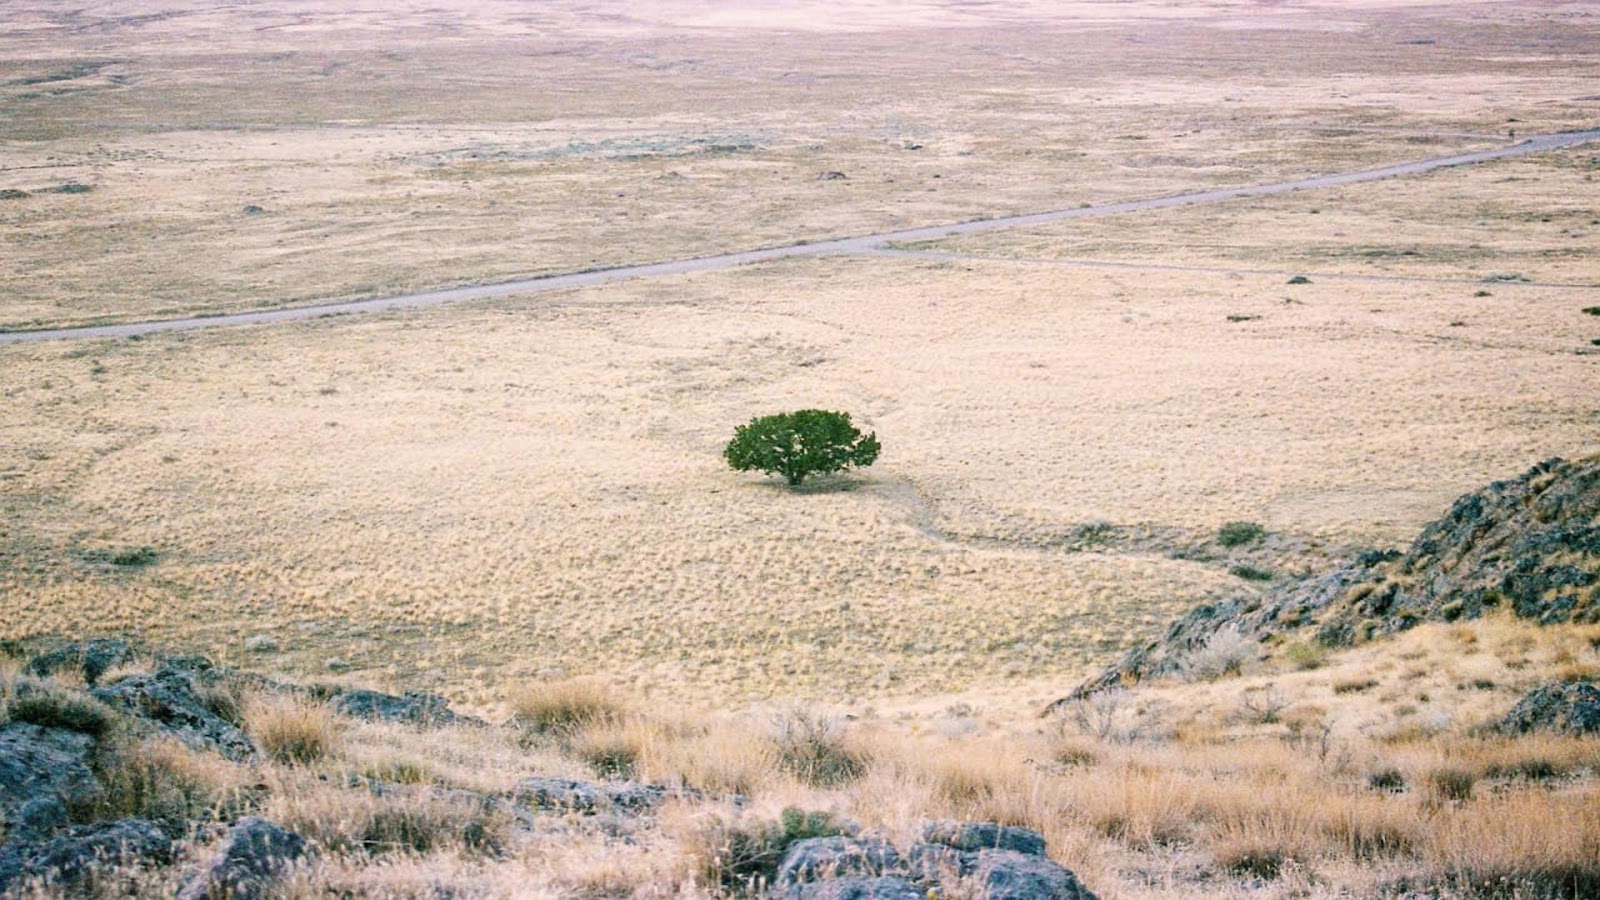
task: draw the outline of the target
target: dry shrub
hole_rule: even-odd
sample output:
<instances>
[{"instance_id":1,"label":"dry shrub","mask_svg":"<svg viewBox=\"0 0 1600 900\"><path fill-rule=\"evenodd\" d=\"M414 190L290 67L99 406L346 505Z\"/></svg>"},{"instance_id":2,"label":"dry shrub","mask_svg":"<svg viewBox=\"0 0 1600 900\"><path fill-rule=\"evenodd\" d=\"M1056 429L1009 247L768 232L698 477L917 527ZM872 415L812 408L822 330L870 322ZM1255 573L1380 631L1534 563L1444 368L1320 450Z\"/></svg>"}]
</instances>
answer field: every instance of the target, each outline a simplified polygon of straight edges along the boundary
<instances>
[{"instance_id":1,"label":"dry shrub","mask_svg":"<svg viewBox=\"0 0 1600 900\"><path fill-rule=\"evenodd\" d=\"M666 724L638 715L598 717L582 724L563 738L561 744L566 753L584 762L598 778L627 779L639 776L642 768L641 761L657 755L657 748L673 743L682 737Z\"/></svg>"},{"instance_id":2,"label":"dry shrub","mask_svg":"<svg viewBox=\"0 0 1600 900\"><path fill-rule=\"evenodd\" d=\"M475 795L445 795L428 788L390 789L379 795L362 788L337 789L320 780L297 774L279 780L265 806L266 816L336 852L375 855L398 853L425 853L442 850L493 855L499 853L506 845L512 822L506 813L488 807Z\"/></svg>"},{"instance_id":3,"label":"dry shrub","mask_svg":"<svg viewBox=\"0 0 1600 900\"><path fill-rule=\"evenodd\" d=\"M1462 769L1450 767L1436 768L1429 772L1425 782L1427 789L1427 799L1434 803L1455 803L1472 799L1476 777L1472 772Z\"/></svg>"},{"instance_id":4,"label":"dry shrub","mask_svg":"<svg viewBox=\"0 0 1600 900\"><path fill-rule=\"evenodd\" d=\"M264 753L273 760L288 764L305 765L330 756L339 747L341 736L341 723L327 705L291 695L264 695L250 699L245 705L243 718L246 731Z\"/></svg>"},{"instance_id":5,"label":"dry shrub","mask_svg":"<svg viewBox=\"0 0 1600 900\"><path fill-rule=\"evenodd\" d=\"M1483 897L1558 898L1600 897L1600 790L1591 784L1578 791L1555 792L1534 788L1505 792L1480 799L1437 821L1428 832L1423 854L1431 869L1461 890Z\"/></svg>"},{"instance_id":6,"label":"dry shrub","mask_svg":"<svg viewBox=\"0 0 1600 900\"><path fill-rule=\"evenodd\" d=\"M1215 831L1210 841L1212 853L1217 867L1233 875L1270 880L1278 878L1287 866L1304 863L1309 856L1304 827L1300 823L1274 816L1256 814L1237 817L1220 825Z\"/></svg>"},{"instance_id":7,"label":"dry shrub","mask_svg":"<svg viewBox=\"0 0 1600 900\"><path fill-rule=\"evenodd\" d=\"M1188 838L1201 810L1201 793L1197 782L1185 774L1127 764L1118 769L1091 777L1081 776L1073 780L1068 795L1094 830L1137 850L1176 844Z\"/></svg>"},{"instance_id":8,"label":"dry shrub","mask_svg":"<svg viewBox=\"0 0 1600 900\"><path fill-rule=\"evenodd\" d=\"M1184 680L1189 682L1212 681L1227 676L1237 676L1243 674L1255 665L1260 654L1260 643L1245 636L1236 628L1229 626L1221 629L1211 635L1204 645L1190 653L1180 666L1179 673Z\"/></svg>"},{"instance_id":9,"label":"dry shrub","mask_svg":"<svg viewBox=\"0 0 1600 900\"><path fill-rule=\"evenodd\" d=\"M117 750L111 760L101 767L101 779L105 789L96 806L97 819L141 818L154 820L180 833L193 821L225 820L236 817L251 806L256 793L250 785L250 773L215 754L194 750L173 737L157 736Z\"/></svg>"},{"instance_id":10,"label":"dry shrub","mask_svg":"<svg viewBox=\"0 0 1600 900\"><path fill-rule=\"evenodd\" d=\"M510 697L514 723L534 734L567 735L587 726L622 718L628 711L626 706L605 683L593 678L573 678L555 681L537 682L523 687Z\"/></svg>"},{"instance_id":11,"label":"dry shrub","mask_svg":"<svg viewBox=\"0 0 1600 900\"><path fill-rule=\"evenodd\" d=\"M789 846L797 841L847 833L845 825L830 813L810 811L788 806L774 820L753 815L712 816L701 822L698 827L686 829L680 838L681 844L707 881L731 891L748 891L759 894L771 880Z\"/></svg>"},{"instance_id":12,"label":"dry shrub","mask_svg":"<svg viewBox=\"0 0 1600 900\"><path fill-rule=\"evenodd\" d=\"M90 696L60 688L52 683L28 679L18 682L15 692L6 704L6 714L9 720L34 724L42 727L59 728L76 731L98 738L107 736L117 724L116 714L104 704Z\"/></svg>"},{"instance_id":13,"label":"dry shrub","mask_svg":"<svg viewBox=\"0 0 1600 900\"><path fill-rule=\"evenodd\" d=\"M649 754L641 761L641 776L657 781L678 781L689 787L714 793L753 794L774 782L777 769L777 749L770 740L746 727L728 721L719 721L674 740L651 745Z\"/></svg>"},{"instance_id":14,"label":"dry shrub","mask_svg":"<svg viewBox=\"0 0 1600 900\"><path fill-rule=\"evenodd\" d=\"M841 723L832 717L799 709L792 709L774 716L772 739L776 749L776 763L780 769L805 784L816 787L836 786L858 779L866 768L868 757L864 749L850 742Z\"/></svg>"}]
</instances>

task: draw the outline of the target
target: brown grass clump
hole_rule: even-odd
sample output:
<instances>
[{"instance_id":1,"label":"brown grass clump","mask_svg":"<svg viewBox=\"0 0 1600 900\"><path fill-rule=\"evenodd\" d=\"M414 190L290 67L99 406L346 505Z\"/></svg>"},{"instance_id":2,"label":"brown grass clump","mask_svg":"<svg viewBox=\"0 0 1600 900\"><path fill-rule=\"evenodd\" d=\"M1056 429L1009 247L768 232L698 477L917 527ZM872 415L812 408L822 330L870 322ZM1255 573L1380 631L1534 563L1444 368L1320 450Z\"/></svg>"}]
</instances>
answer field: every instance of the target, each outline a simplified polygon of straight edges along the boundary
<instances>
[{"instance_id":1,"label":"brown grass clump","mask_svg":"<svg viewBox=\"0 0 1600 900\"><path fill-rule=\"evenodd\" d=\"M307 765L332 755L339 747L341 735L341 722L326 704L290 695L252 697L245 704L243 714L245 730L263 752L274 761L295 765Z\"/></svg>"},{"instance_id":2,"label":"brown grass clump","mask_svg":"<svg viewBox=\"0 0 1600 900\"><path fill-rule=\"evenodd\" d=\"M95 817L108 819L139 818L152 819L182 833L192 821L228 820L249 807L255 795L249 772L211 753L196 750L171 737L156 736L116 750L111 759L101 765L101 779L106 789L96 804Z\"/></svg>"},{"instance_id":3,"label":"brown grass clump","mask_svg":"<svg viewBox=\"0 0 1600 900\"><path fill-rule=\"evenodd\" d=\"M628 712L627 707L604 682L591 678L572 678L562 680L535 682L518 690L509 698L514 723L537 735L567 735L589 726L619 720Z\"/></svg>"},{"instance_id":4,"label":"brown grass clump","mask_svg":"<svg viewBox=\"0 0 1600 900\"><path fill-rule=\"evenodd\" d=\"M866 768L868 757L864 749L850 741L841 722L826 715L796 708L779 713L773 720L773 741L776 747L776 762L780 769L805 784L818 787L836 786L858 779Z\"/></svg>"}]
</instances>

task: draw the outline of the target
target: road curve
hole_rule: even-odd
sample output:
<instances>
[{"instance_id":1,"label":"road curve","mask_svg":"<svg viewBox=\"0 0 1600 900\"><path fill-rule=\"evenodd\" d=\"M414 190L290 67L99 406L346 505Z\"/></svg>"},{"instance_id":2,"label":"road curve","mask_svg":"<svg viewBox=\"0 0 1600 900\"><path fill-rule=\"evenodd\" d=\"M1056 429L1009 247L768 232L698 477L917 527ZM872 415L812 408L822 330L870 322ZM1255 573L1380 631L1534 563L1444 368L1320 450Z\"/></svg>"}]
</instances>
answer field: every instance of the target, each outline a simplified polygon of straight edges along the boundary
<instances>
[{"instance_id":1,"label":"road curve","mask_svg":"<svg viewBox=\"0 0 1600 900\"><path fill-rule=\"evenodd\" d=\"M1359 183L1429 172L1433 170L1549 151L1600 140L1600 129L1538 135L1513 145L1474 152L1428 158L1384 167L1249 186L1206 190L1085 207L986 219L658 263L543 276L372 299L231 314L44 330L0 332L0 344L58 340L120 338L164 332L305 320L327 316L420 307L530 293L586 287L629 279L717 270L776 259L871 253L888 243L920 241L1057 222Z\"/></svg>"}]
</instances>

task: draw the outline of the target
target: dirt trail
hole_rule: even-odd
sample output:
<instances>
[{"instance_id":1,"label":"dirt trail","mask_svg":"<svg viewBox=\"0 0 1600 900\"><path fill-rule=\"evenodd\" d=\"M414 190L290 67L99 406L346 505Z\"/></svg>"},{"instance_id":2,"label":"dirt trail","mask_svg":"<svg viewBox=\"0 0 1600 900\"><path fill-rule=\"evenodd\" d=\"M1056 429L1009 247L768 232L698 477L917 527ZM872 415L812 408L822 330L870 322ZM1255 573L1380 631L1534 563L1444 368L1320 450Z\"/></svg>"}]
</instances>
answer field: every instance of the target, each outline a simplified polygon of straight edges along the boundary
<instances>
[{"instance_id":1,"label":"dirt trail","mask_svg":"<svg viewBox=\"0 0 1600 900\"><path fill-rule=\"evenodd\" d=\"M1351 184L1424 173L1439 169L1537 153L1600 141L1600 129L1534 136L1514 145L1375 168L1244 187L1214 189L1102 205L995 218L658 263L538 277L365 300L223 315L32 331L0 332L0 344L54 340L120 338L161 332L306 320L326 316L430 306L447 303L593 286L629 279L717 270L783 258L871 254L889 244L921 241L1084 218L1091 218Z\"/></svg>"}]
</instances>

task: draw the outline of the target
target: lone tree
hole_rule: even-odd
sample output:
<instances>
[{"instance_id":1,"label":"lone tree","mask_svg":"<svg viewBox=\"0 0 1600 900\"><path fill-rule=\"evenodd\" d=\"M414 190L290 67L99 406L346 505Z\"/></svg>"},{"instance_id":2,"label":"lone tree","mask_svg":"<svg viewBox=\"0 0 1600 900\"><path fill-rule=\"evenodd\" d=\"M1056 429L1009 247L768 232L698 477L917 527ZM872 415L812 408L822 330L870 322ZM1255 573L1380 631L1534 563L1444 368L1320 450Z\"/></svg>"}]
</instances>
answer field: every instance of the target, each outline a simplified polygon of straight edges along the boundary
<instances>
[{"instance_id":1,"label":"lone tree","mask_svg":"<svg viewBox=\"0 0 1600 900\"><path fill-rule=\"evenodd\" d=\"M854 466L868 466L876 460L881 449L875 433L864 435L851 423L849 413L808 409L794 412L758 417L739 427L723 452L731 468L740 471L756 470L783 476L790 486L798 486L809 475L830 473Z\"/></svg>"}]
</instances>

